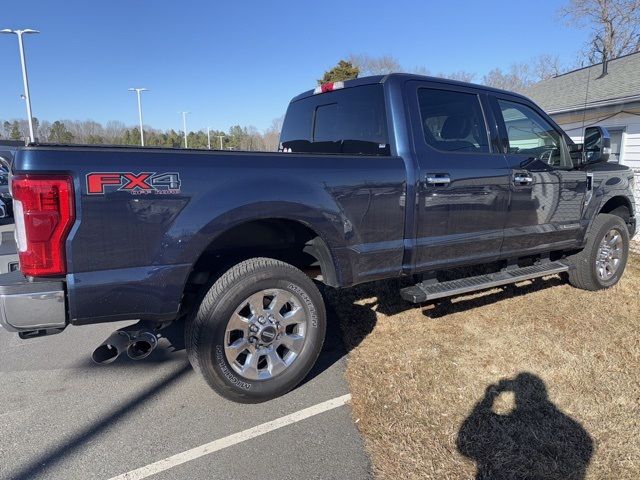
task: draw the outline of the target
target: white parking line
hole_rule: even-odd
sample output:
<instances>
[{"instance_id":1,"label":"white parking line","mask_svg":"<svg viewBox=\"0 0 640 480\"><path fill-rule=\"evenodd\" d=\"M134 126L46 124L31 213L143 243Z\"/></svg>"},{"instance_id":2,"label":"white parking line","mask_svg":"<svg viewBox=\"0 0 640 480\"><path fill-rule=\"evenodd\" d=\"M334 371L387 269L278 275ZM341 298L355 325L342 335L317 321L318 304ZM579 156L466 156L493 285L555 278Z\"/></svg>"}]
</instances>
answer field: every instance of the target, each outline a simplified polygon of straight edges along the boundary
<instances>
[{"instance_id":1,"label":"white parking line","mask_svg":"<svg viewBox=\"0 0 640 480\"><path fill-rule=\"evenodd\" d=\"M351 399L351 394L346 394L279 418L191 449L117 476L111 478L110 480L136 480L143 479L187 462L257 437L278 429L301 421L344 405Z\"/></svg>"}]
</instances>

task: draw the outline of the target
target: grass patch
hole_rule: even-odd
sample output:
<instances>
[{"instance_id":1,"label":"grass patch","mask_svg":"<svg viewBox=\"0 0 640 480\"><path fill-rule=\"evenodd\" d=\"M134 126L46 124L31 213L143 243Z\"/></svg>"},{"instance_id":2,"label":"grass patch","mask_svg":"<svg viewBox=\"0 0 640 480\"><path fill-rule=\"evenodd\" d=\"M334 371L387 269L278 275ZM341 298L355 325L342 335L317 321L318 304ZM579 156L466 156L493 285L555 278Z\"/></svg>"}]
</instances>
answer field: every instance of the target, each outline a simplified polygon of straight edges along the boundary
<instances>
[{"instance_id":1,"label":"grass patch","mask_svg":"<svg viewBox=\"0 0 640 480\"><path fill-rule=\"evenodd\" d=\"M377 478L432 479L490 478L495 479L637 479L640 475L640 267L640 257L632 257L622 282L610 290L595 292L577 290L555 277L452 299L434 306L415 307L399 299L399 281L380 282L329 293L329 301L339 318L347 347L351 350L346 373L353 398L353 415L363 435Z\"/></svg>"}]
</instances>

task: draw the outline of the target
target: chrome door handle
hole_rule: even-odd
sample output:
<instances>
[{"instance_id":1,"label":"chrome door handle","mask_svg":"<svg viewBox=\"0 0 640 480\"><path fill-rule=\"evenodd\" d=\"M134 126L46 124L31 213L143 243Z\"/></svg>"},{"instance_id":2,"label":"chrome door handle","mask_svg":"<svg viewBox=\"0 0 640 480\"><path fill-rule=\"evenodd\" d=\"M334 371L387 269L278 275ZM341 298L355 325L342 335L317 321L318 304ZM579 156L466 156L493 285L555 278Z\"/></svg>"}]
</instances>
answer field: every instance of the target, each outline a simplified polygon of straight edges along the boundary
<instances>
[{"instance_id":1,"label":"chrome door handle","mask_svg":"<svg viewBox=\"0 0 640 480\"><path fill-rule=\"evenodd\" d=\"M514 183L522 185L532 184L533 183L533 179L530 175L526 174L516 174L514 177Z\"/></svg>"},{"instance_id":2,"label":"chrome door handle","mask_svg":"<svg viewBox=\"0 0 640 480\"><path fill-rule=\"evenodd\" d=\"M426 179L426 183L430 185L439 186L445 186L451 183L451 180L448 174L427 174Z\"/></svg>"}]
</instances>

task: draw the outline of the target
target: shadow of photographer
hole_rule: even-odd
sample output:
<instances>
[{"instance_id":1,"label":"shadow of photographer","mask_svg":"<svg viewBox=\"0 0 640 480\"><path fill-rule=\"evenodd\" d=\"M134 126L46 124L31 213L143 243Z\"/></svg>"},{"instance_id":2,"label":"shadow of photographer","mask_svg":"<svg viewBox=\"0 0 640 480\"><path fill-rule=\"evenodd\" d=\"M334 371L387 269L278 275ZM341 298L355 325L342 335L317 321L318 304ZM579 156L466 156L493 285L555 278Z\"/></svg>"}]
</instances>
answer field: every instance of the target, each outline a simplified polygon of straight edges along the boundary
<instances>
[{"instance_id":1,"label":"shadow of photographer","mask_svg":"<svg viewBox=\"0 0 640 480\"><path fill-rule=\"evenodd\" d=\"M517 479L564 480L580 480L585 478L586 470L593 452L593 442L587 431L577 422L562 412L549 400L546 387L542 379L531 373L519 373L514 379L503 379L496 385L491 385L486 389L484 397L478 402L459 430L457 440L457 448L460 453L476 462L477 470L476 480L513 480ZM506 393L513 395L515 406L510 412L503 414L495 413L495 404L500 396Z\"/></svg>"}]
</instances>

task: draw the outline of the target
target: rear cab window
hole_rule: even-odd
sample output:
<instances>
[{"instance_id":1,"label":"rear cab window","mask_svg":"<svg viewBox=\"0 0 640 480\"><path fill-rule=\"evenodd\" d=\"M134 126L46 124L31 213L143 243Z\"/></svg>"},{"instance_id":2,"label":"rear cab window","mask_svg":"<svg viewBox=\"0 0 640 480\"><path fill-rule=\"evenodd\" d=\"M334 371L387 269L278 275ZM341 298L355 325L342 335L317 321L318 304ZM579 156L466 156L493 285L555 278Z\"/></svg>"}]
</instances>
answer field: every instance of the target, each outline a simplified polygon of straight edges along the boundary
<instances>
[{"instance_id":1,"label":"rear cab window","mask_svg":"<svg viewBox=\"0 0 640 480\"><path fill-rule=\"evenodd\" d=\"M292 102L287 111L281 135L281 149L288 152L301 153L372 155L390 155L390 149L383 86L379 84L358 86L315 95Z\"/></svg>"}]
</instances>

